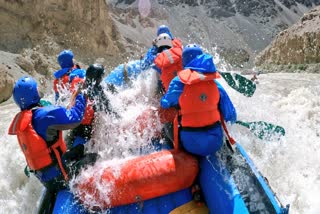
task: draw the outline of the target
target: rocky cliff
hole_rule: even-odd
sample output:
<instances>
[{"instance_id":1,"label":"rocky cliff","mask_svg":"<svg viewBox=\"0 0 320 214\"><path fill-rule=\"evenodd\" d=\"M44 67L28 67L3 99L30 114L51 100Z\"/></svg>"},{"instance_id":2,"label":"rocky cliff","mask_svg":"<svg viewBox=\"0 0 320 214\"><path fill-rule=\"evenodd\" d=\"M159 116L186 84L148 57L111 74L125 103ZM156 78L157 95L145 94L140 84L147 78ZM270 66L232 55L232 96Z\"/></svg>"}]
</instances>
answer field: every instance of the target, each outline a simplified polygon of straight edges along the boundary
<instances>
[{"instance_id":1,"label":"rocky cliff","mask_svg":"<svg viewBox=\"0 0 320 214\"><path fill-rule=\"evenodd\" d=\"M256 61L256 65L268 64L287 65L295 64L301 66L301 68L306 64L311 64L320 63L320 7L316 7L309 12L304 15L298 22L286 30L279 33L272 43L257 57Z\"/></svg>"},{"instance_id":2,"label":"rocky cliff","mask_svg":"<svg viewBox=\"0 0 320 214\"><path fill-rule=\"evenodd\" d=\"M35 48L42 53L50 55L57 55L63 48L72 49L75 53L76 59L90 63L95 57L115 57L119 56L122 46L119 40L119 34L115 26L108 13L108 6L104 0L95 0L93 1L81 0L0 0L0 49L4 51L19 53L25 48Z\"/></svg>"},{"instance_id":3,"label":"rocky cliff","mask_svg":"<svg viewBox=\"0 0 320 214\"><path fill-rule=\"evenodd\" d=\"M12 76L11 76L9 72L9 68L1 64L0 65L0 92L1 90L0 97L0 103L9 99L11 95L13 88L14 80Z\"/></svg>"}]
</instances>

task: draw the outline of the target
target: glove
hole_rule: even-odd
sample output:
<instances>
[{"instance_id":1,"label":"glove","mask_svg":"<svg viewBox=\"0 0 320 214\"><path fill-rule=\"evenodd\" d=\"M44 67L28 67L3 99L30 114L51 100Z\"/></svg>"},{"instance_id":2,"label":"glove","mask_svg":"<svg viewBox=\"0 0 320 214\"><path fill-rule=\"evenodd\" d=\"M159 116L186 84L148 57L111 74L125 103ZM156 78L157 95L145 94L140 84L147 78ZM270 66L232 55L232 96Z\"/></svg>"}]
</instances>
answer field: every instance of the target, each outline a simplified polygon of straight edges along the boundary
<instances>
[{"instance_id":1,"label":"glove","mask_svg":"<svg viewBox=\"0 0 320 214\"><path fill-rule=\"evenodd\" d=\"M68 162L69 161L73 161L81 159L84 155L84 145L80 144L72 148L63 155L62 158Z\"/></svg>"}]
</instances>

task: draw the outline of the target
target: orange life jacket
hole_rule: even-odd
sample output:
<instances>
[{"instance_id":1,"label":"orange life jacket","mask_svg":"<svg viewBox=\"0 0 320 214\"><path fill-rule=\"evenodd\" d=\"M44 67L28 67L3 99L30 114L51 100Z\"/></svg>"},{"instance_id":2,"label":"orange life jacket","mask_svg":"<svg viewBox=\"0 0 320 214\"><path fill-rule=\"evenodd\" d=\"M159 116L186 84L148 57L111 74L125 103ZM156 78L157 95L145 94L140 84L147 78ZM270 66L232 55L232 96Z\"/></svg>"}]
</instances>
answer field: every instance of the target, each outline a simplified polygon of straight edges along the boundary
<instances>
[{"instance_id":1,"label":"orange life jacket","mask_svg":"<svg viewBox=\"0 0 320 214\"><path fill-rule=\"evenodd\" d=\"M172 48L165 50L158 55L155 59L154 62L157 67L161 69L161 74L160 78L165 89L165 91L167 91L170 83L173 78L177 75L177 72L182 70L183 69L182 62L182 44L180 40L176 39L175 38L172 42L173 46Z\"/></svg>"},{"instance_id":2,"label":"orange life jacket","mask_svg":"<svg viewBox=\"0 0 320 214\"><path fill-rule=\"evenodd\" d=\"M60 88L64 89L66 88L71 90L72 91L76 89L76 87L78 84L83 82L83 79L79 77L74 77L71 83L69 77L70 71L71 71L78 68L75 64L66 74L59 78L54 79L53 86L55 92L58 92L58 87L62 87Z\"/></svg>"},{"instance_id":3,"label":"orange life jacket","mask_svg":"<svg viewBox=\"0 0 320 214\"><path fill-rule=\"evenodd\" d=\"M68 179L67 174L65 170L61 161L61 155L66 152L66 145L63 139L62 132L63 131L59 131L59 138L56 143L55 143L49 147L46 141L40 136L36 132L32 126L32 110L25 110L17 114L10 125L8 135L17 135L18 140L20 147L24 154L28 165L32 170L40 170L53 164L53 160L51 155L54 155L65 178Z\"/></svg>"},{"instance_id":4,"label":"orange life jacket","mask_svg":"<svg viewBox=\"0 0 320 214\"><path fill-rule=\"evenodd\" d=\"M182 115L181 122L182 127L202 127L214 124L215 122L220 121L220 114L218 108L218 104L220 97L219 91L214 79L220 77L217 72L208 74L204 74L194 71L187 69L177 73L182 83L184 83L184 89L179 99L179 104L181 109L180 114Z\"/></svg>"},{"instance_id":5,"label":"orange life jacket","mask_svg":"<svg viewBox=\"0 0 320 214\"><path fill-rule=\"evenodd\" d=\"M74 92L79 84L83 84L85 79L78 77L73 78L72 82L70 84L69 79L69 73L68 73L63 76L54 80L54 91L57 92L58 92L58 85L62 88L70 87L69 88L70 92ZM94 117L93 102L90 102L88 99L83 119L81 123L81 124L86 125L90 125L92 122ZM76 69L75 65L72 69Z\"/></svg>"}]
</instances>

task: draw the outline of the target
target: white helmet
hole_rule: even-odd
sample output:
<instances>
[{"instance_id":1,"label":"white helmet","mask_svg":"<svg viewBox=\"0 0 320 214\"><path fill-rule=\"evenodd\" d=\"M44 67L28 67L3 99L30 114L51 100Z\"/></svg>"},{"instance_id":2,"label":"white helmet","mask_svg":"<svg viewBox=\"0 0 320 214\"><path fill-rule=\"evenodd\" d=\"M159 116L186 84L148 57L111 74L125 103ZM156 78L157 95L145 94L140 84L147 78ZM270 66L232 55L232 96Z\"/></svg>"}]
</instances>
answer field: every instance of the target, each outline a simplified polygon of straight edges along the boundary
<instances>
[{"instance_id":1,"label":"white helmet","mask_svg":"<svg viewBox=\"0 0 320 214\"><path fill-rule=\"evenodd\" d=\"M165 33L161 33L157 38L156 41L156 45L158 48L161 47L165 46L172 47L172 40L169 34Z\"/></svg>"}]
</instances>

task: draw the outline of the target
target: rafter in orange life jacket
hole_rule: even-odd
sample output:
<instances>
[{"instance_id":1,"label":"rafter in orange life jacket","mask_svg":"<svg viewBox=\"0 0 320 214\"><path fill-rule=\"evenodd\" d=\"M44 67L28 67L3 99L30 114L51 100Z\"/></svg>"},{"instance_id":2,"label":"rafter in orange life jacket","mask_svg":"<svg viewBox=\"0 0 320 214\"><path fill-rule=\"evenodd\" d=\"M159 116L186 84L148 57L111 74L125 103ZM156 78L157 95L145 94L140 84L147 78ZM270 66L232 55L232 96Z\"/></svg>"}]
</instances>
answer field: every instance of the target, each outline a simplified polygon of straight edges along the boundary
<instances>
[{"instance_id":1,"label":"rafter in orange life jacket","mask_svg":"<svg viewBox=\"0 0 320 214\"><path fill-rule=\"evenodd\" d=\"M79 77L75 77L70 83L70 79L69 76L72 71L76 69L80 69L80 66L75 64L72 68L70 68L68 72L61 77L54 80L54 91L57 92L58 92L58 86L59 84L61 88L64 88L69 87L69 90L74 93L76 93L77 86L78 86L84 83L84 79ZM87 99L87 104L82 122L81 123L81 124L86 125L91 125L92 122L94 117L93 101Z\"/></svg>"},{"instance_id":2,"label":"rafter in orange life jacket","mask_svg":"<svg viewBox=\"0 0 320 214\"><path fill-rule=\"evenodd\" d=\"M188 69L178 72L178 75L181 82L184 83L184 88L182 93L179 98L179 103L180 109L178 114L174 120L174 149L178 148L179 138L178 136L179 132L179 126L183 127L192 128L199 128L208 126L212 125L221 120L220 113L218 109L218 105L220 97L219 91L214 79L221 77L217 72L211 73L201 73Z\"/></svg>"},{"instance_id":3,"label":"rafter in orange life jacket","mask_svg":"<svg viewBox=\"0 0 320 214\"><path fill-rule=\"evenodd\" d=\"M178 39L173 39L172 41L173 47L160 53L155 59L154 62L157 67L161 69L161 74L160 78L165 92L167 92L171 81L177 74L177 73L183 69L182 62L182 44L180 40ZM177 114L177 109L173 108L164 109L160 107L159 110L159 114L161 123L168 123L173 122L176 114Z\"/></svg>"},{"instance_id":4,"label":"rafter in orange life jacket","mask_svg":"<svg viewBox=\"0 0 320 214\"><path fill-rule=\"evenodd\" d=\"M177 72L181 71L183 69L182 62L182 44L180 40L176 39L172 40L173 47L160 53L155 59L154 62L157 67L161 69L161 74L160 78L164 87L166 92L167 92L169 85L171 81L177 74Z\"/></svg>"},{"instance_id":5,"label":"rafter in orange life jacket","mask_svg":"<svg viewBox=\"0 0 320 214\"><path fill-rule=\"evenodd\" d=\"M9 128L8 135L17 135L18 141L21 149L24 154L26 160L28 165L31 170L40 170L55 164L55 158L57 162L65 179L68 180L68 176L66 171L62 163L61 156L63 154L66 152L66 145L63 139L62 132L63 131L59 131L59 137L57 141L50 146L41 136L37 134L32 125L32 110L25 110L18 113L13 120Z\"/></svg>"},{"instance_id":6,"label":"rafter in orange life jacket","mask_svg":"<svg viewBox=\"0 0 320 214\"><path fill-rule=\"evenodd\" d=\"M75 90L77 85L81 82L83 82L83 79L78 77L73 78L71 82L69 76L72 71L76 69L80 69L81 68L77 65L75 65L71 68L70 68L68 72L61 77L59 78L54 79L53 86L55 92L59 92L58 89L59 86L63 89L67 88L68 89L72 91Z\"/></svg>"}]
</instances>

